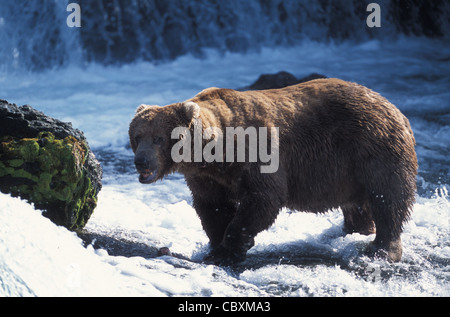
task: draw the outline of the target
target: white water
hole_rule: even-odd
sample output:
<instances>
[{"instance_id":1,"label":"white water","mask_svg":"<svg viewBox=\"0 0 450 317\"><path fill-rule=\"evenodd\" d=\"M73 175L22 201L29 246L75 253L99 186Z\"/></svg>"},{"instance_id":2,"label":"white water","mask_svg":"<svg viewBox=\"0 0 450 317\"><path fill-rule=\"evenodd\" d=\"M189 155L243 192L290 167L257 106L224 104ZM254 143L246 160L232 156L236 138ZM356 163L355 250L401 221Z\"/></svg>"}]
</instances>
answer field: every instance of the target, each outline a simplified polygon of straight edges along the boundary
<instances>
[{"instance_id":1,"label":"white water","mask_svg":"<svg viewBox=\"0 0 450 317\"><path fill-rule=\"evenodd\" d=\"M448 193L450 143L449 90L450 50L446 43L420 39L400 39L397 43L369 42L359 45L306 43L300 47L285 49L263 49L260 53L220 55L209 51L205 60L186 56L169 63L156 66L147 62L118 67L90 65L83 69L75 66L44 73L20 73L0 78L0 98L19 104L29 104L49 115L65 121L84 131L89 142L104 166L104 185L99 197L99 204L85 229L109 240L113 245L99 248L98 242L86 247L75 234L53 224L27 203L2 194L0 200L0 296L281 296L450 296L450 262L449 222L450 208ZM127 129L136 107L142 103L163 105L188 99L204 88L212 86L236 88L251 84L261 73L272 73L287 69L298 77L314 72L361 83L381 93L394 103L410 118L416 136L420 168L418 183L420 195L417 199L411 221L406 224L403 239L404 254L401 263L393 264L363 256L362 252L373 236L342 235L343 218L339 210L320 215L282 211L276 223L258 236L245 264L233 270L167 257L154 258L149 249L167 246L173 251L198 262L207 252L207 240L192 206L189 191L181 175L173 175L164 181L153 185L140 185L134 170L131 150L127 146Z\"/></svg>"}]
</instances>

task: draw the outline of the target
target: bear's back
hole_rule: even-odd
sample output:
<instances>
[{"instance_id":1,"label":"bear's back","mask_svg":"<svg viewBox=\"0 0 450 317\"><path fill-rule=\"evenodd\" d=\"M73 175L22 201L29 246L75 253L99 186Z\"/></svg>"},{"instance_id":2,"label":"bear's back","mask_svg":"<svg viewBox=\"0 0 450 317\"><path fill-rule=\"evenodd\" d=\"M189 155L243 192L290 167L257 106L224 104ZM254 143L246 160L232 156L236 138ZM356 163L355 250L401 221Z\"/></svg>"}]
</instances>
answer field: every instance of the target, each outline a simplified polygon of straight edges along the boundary
<instances>
[{"instance_id":1,"label":"bear's back","mask_svg":"<svg viewBox=\"0 0 450 317\"><path fill-rule=\"evenodd\" d=\"M405 128L413 135L408 121L398 109L382 96L363 86L338 79L329 78L314 80L279 89L274 89L251 91L238 91L222 88L210 88L203 90L191 100L199 104L203 112L215 117L222 128L227 126L234 127L240 126L245 127L253 126L258 127L290 127L301 124L307 126L313 125L316 130L333 125L336 129L340 125L353 125L357 124L371 126L375 129L380 128L386 131Z\"/></svg>"}]
</instances>

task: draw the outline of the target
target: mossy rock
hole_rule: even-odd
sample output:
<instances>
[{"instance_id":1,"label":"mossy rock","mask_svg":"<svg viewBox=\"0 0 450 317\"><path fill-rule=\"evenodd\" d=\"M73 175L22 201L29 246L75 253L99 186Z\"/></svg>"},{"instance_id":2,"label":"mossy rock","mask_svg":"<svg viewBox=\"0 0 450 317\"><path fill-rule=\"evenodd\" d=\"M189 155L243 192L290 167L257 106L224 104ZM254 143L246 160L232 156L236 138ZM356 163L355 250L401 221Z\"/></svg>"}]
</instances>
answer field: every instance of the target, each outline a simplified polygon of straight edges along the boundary
<instances>
[{"instance_id":1,"label":"mossy rock","mask_svg":"<svg viewBox=\"0 0 450 317\"><path fill-rule=\"evenodd\" d=\"M67 133L59 133L61 137L56 137L51 131L40 131L33 138L21 129L18 137L13 135L0 136L0 190L13 196L18 196L34 204L38 208L44 210L43 214L57 224L72 230L83 228L92 214L97 204L97 195L101 188L101 180L102 170L100 165L91 151L82 133L78 129L70 136L70 126ZM0 122L7 117L2 115L2 109L0 104ZM40 126L49 128L47 125ZM39 116L44 115L38 112ZM25 111L33 108L29 107ZM62 122L54 120L58 123Z\"/></svg>"}]
</instances>

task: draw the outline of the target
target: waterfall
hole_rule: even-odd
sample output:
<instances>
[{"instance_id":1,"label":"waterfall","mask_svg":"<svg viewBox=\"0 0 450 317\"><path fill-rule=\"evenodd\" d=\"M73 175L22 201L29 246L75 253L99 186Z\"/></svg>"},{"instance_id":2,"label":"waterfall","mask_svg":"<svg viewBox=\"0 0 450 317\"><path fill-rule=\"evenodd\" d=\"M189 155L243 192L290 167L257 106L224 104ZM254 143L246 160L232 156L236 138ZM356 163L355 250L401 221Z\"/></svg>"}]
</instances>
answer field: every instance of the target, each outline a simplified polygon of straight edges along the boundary
<instances>
[{"instance_id":1,"label":"waterfall","mask_svg":"<svg viewBox=\"0 0 450 317\"><path fill-rule=\"evenodd\" d=\"M223 52L245 52L266 47L297 45L306 39L317 41L349 41L360 42L372 39L391 40L401 35L446 38L450 37L450 2L445 0L424 1L420 0L379 0L381 27L369 28L365 22L368 16L367 5L375 0L161 0L0 0L0 71L6 72L18 69L37 71L66 66L70 63L81 64L93 62L108 65L117 65L143 60L156 63L167 61L188 53L201 58L204 48L211 48ZM80 4L81 27L69 28L65 20L70 13L66 9L69 2Z\"/></svg>"}]
</instances>

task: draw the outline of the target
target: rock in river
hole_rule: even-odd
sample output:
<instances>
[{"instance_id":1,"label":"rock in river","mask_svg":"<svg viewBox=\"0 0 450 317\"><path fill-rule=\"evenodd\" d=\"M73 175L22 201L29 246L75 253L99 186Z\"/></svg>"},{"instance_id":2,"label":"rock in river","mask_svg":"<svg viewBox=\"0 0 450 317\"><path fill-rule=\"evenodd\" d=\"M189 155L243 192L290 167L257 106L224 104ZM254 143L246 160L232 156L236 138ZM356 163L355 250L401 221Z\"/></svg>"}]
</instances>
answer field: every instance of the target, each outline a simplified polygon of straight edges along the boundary
<instances>
[{"instance_id":1,"label":"rock in river","mask_svg":"<svg viewBox=\"0 0 450 317\"><path fill-rule=\"evenodd\" d=\"M4 100L0 100L0 190L5 193L20 197L34 204L36 208L43 210L43 214L57 224L72 230L80 229L84 227L92 214L97 204L97 197L101 187L102 169L100 164L91 150L82 131L72 128L71 124L49 117L27 105L19 107Z\"/></svg>"}]
</instances>

